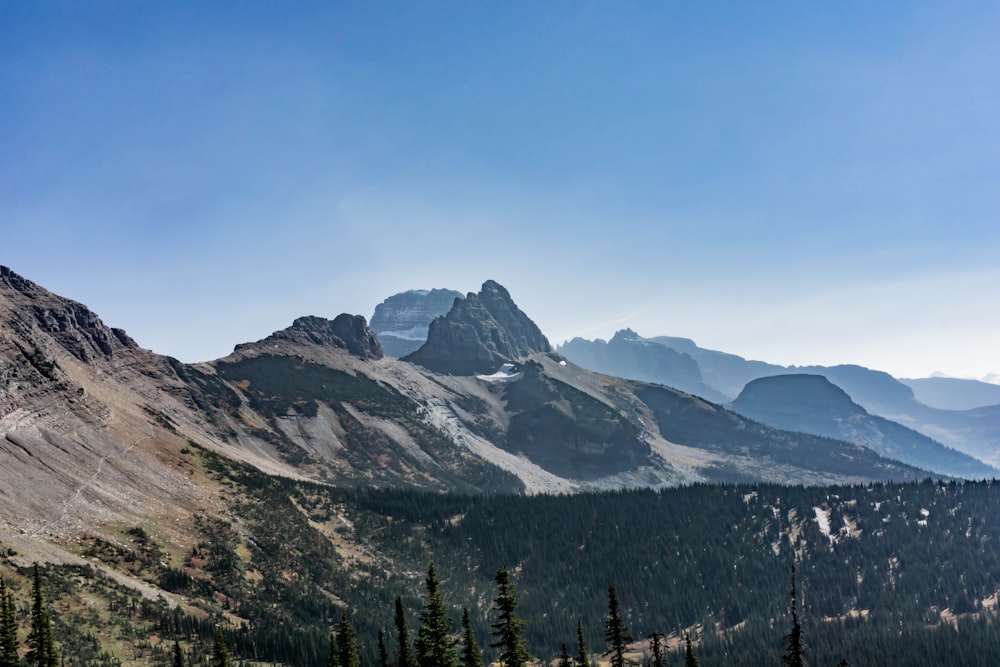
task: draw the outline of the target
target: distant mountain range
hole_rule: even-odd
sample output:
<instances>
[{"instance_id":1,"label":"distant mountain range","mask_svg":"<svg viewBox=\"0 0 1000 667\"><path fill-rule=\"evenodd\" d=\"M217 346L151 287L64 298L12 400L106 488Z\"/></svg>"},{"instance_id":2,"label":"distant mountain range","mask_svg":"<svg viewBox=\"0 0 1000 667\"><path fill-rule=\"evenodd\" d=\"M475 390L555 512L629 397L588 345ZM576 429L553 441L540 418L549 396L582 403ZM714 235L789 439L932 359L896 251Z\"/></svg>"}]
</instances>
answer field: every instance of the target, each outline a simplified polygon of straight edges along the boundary
<instances>
[{"instance_id":1,"label":"distant mountain range","mask_svg":"<svg viewBox=\"0 0 1000 667\"><path fill-rule=\"evenodd\" d=\"M928 403L945 404L942 387L959 387L962 395L951 398L951 404L963 406L993 399L993 385L972 381L942 382L936 377L927 382L911 380L901 381L884 372L853 365L786 367L761 361L749 360L733 354L701 348L690 339L664 336L642 338L629 329L618 333L611 341L574 339L558 347L557 351L576 363L600 372L650 381L681 388L724 405L737 397L751 381L770 376L810 374L822 376L841 389L856 403L870 413L898 423L921 434L993 466L1000 466L1000 404L958 410L936 407L918 400L915 390L926 396L934 391L938 397L928 399ZM636 358L658 358L666 353L654 349L656 345L689 358L695 365L636 364ZM698 381L708 387L699 394ZM824 432L818 427L806 430L815 433ZM919 389L914 389L907 383L915 383ZM781 428L778 423L764 422Z\"/></svg>"}]
</instances>

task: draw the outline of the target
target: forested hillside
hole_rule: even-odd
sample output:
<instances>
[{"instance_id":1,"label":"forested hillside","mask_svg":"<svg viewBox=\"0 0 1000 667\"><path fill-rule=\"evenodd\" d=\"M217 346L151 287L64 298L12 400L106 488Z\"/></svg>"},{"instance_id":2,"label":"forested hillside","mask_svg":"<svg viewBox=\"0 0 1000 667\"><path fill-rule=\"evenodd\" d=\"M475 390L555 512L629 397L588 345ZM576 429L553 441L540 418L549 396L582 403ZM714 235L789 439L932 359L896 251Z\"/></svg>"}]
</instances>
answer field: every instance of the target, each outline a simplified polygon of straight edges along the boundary
<instances>
[{"instance_id":1,"label":"forested hillside","mask_svg":"<svg viewBox=\"0 0 1000 667\"><path fill-rule=\"evenodd\" d=\"M57 637L68 665L94 664L101 650L168 665L174 639L185 649L192 665L208 658L216 626L221 627L234 656L293 665L324 665L329 649L329 632L347 609L361 644L362 664L377 664L377 633L393 636L394 600L399 595L412 634L416 632L428 563L437 563L442 595L456 631L465 605L480 646L488 646L496 569L508 566L517 589L528 649L536 657L555 659L563 643L575 648L577 623L582 622L588 647L602 653L607 584L616 586L624 620L634 638L689 631L703 665L776 663L789 625L789 571L797 563L801 617L812 664L957 664L995 664L1000 657L1000 629L993 616L1000 582L1000 488L992 483L930 483L820 488L736 485L539 497L441 495L408 491L347 491L271 477L200 450L195 453L233 491L228 523L205 520L198 526L203 540L189 553L172 556L156 535L137 527L123 529L120 543L85 539L79 551L92 561L124 569L169 592L169 598L155 603L119 586L92 567L45 567ZM29 565L8 552L0 568L26 611Z\"/></svg>"}]
</instances>

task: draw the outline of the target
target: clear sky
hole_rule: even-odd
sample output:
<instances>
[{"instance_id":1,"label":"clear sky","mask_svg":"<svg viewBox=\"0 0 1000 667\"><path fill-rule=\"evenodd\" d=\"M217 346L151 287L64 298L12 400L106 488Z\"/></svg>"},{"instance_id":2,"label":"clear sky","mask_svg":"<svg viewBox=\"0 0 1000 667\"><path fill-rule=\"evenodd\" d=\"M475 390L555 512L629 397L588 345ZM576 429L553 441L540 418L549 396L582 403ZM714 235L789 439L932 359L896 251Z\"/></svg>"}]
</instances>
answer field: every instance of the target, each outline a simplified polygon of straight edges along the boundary
<instances>
[{"instance_id":1,"label":"clear sky","mask_svg":"<svg viewBox=\"0 0 1000 667\"><path fill-rule=\"evenodd\" d=\"M371 314L377 302L402 289L444 287L475 292L486 278L500 281L554 343L576 336L607 338L626 325L644 336L684 335L707 347L783 364L859 363L907 378L940 372L975 378L1000 371L1000 7L996 2L431 2L0 2L0 262L49 289L89 305L110 325L123 327L143 346L190 362L215 358L307 315Z\"/></svg>"}]
</instances>

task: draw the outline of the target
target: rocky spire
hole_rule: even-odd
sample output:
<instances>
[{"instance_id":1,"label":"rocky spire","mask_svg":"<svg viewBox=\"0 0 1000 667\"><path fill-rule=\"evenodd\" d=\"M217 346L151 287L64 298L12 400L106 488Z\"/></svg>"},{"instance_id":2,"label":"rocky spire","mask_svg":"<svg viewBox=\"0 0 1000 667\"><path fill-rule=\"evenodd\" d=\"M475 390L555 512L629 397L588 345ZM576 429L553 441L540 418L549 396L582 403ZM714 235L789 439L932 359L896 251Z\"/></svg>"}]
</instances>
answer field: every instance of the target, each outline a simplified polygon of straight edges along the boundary
<instances>
[{"instance_id":1,"label":"rocky spire","mask_svg":"<svg viewBox=\"0 0 1000 667\"><path fill-rule=\"evenodd\" d=\"M418 350L404 359L438 372L459 375L492 372L503 363L521 359L534 353L551 351L551 346L534 322L516 306L506 289L492 280L487 280L479 293L470 293L463 299L457 300L448 314L431 322L426 343Z\"/></svg>"}]
</instances>

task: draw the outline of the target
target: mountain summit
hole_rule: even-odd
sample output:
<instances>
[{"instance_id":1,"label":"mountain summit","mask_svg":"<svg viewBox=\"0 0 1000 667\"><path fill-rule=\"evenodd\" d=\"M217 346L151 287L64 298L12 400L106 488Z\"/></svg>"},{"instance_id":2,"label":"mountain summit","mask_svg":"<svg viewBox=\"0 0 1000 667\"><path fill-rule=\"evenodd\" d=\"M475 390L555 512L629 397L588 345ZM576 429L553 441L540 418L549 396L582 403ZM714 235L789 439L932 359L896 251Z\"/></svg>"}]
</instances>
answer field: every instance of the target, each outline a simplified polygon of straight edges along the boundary
<instances>
[{"instance_id":1,"label":"mountain summit","mask_svg":"<svg viewBox=\"0 0 1000 667\"><path fill-rule=\"evenodd\" d=\"M465 298L456 300L448 314L431 322L426 343L419 349L403 359L434 371L454 375L468 375L493 372L503 363L524 358L535 353L552 351L550 344L535 323L517 307L504 287L492 280L486 280L478 294L470 292Z\"/></svg>"}]
</instances>

